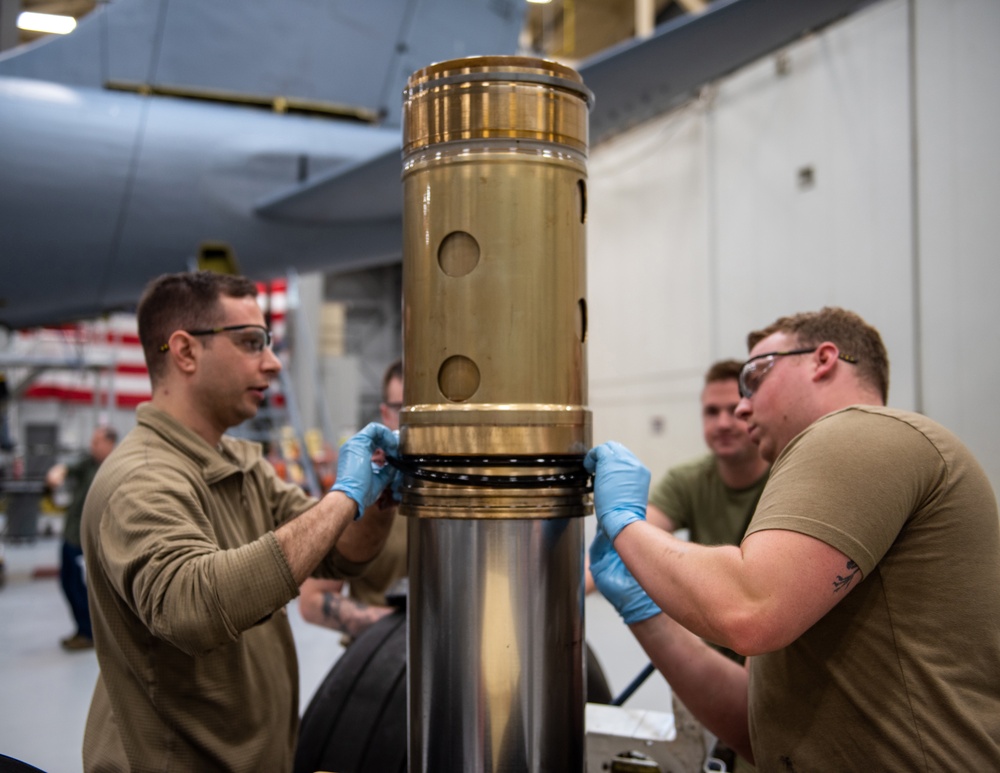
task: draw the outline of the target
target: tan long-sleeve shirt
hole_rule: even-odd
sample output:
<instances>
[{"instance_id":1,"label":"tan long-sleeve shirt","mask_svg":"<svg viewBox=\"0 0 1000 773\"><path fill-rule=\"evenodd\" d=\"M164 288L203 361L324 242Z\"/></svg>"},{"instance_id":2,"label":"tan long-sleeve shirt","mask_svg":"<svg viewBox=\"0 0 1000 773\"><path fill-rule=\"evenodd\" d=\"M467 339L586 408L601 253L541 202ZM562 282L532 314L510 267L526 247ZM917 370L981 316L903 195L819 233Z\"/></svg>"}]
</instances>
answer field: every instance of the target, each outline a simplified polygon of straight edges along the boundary
<instances>
[{"instance_id":1,"label":"tan long-sleeve shirt","mask_svg":"<svg viewBox=\"0 0 1000 773\"><path fill-rule=\"evenodd\" d=\"M101 467L85 504L82 532L99 672L85 732L83 755L85 771L290 771L298 727L298 674L294 643L284 607L299 591L273 532L276 526L308 509L315 502L297 487L281 481L255 444L224 437L218 449L147 403L137 410L138 425ZM336 577L355 577L366 565L350 563L333 550L318 574Z\"/></svg>"}]
</instances>

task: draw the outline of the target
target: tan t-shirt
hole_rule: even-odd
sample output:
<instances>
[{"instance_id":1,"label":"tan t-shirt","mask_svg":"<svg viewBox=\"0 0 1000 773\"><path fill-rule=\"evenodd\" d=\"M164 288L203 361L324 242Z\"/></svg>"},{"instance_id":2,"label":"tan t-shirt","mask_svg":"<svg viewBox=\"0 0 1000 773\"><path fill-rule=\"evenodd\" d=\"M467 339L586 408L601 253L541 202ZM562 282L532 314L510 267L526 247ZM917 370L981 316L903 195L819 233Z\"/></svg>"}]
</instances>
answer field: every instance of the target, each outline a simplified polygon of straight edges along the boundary
<instances>
[{"instance_id":1,"label":"tan t-shirt","mask_svg":"<svg viewBox=\"0 0 1000 773\"><path fill-rule=\"evenodd\" d=\"M943 427L921 415L883 408L857 406L825 416L803 431L778 457L747 534L767 529L785 529L813 536L840 550L861 569L863 580L829 613L792 644L776 652L750 659L750 730L759 771L891 770L895 771L1000 770L1000 529L996 498L982 468L961 442Z\"/></svg>"},{"instance_id":2,"label":"tan t-shirt","mask_svg":"<svg viewBox=\"0 0 1000 773\"><path fill-rule=\"evenodd\" d=\"M739 544L766 483L767 473L750 486L742 489L734 489L723 484L715 457L709 454L696 460L673 467L665 474L651 491L649 501L669 517L677 528L689 528L692 542L709 545Z\"/></svg>"}]
</instances>

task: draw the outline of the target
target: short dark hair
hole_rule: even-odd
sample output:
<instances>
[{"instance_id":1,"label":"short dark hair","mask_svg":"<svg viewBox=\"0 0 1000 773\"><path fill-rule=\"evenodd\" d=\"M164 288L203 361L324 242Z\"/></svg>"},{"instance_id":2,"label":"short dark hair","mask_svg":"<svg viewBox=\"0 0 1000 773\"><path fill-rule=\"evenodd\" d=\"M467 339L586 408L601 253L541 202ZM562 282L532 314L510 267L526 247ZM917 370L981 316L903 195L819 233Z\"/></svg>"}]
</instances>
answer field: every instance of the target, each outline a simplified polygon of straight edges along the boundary
<instances>
[{"instance_id":1,"label":"short dark hair","mask_svg":"<svg viewBox=\"0 0 1000 773\"><path fill-rule=\"evenodd\" d=\"M161 349L173 332L178 330L211 328L220 322L221 310L219 300L222 295L237 298L257 295L257 285L245 277L205 271L162 274L147 285L139 302L137 311L138 331L150 377L154 385L163 374L166 362Z\"/></svg>"},{"instance_id":2,"label":"short dark hair","mask_svg":"<svg viewBox=\"0 0 1000 773\"><path fill-rule=\"evenodd\" d=\"M741 361L732 359L718 361L711 365L705 375L704 380L706 386L712 383L731 380L738 381L740 372L743 364Z\"/></svg>"},{"instance_id":3,"label":"short dark hair","mask_svg":"<svg viewBox=\"0 0 1000 773\"><path fill-rule=\"evenodd\" d=\"M118 431L113 427L109 425L102 425L98 427L102 432L105 439L113 445L118 442Z\"/></svg>"},{"instance_id":4,"label":"short dark hair","mask_svg":"<svg viewBox=\"0 0 1000 773\"><path fill-rule=\"evenodd\" d=\"M772 334L779 332L795 337L797 344L803 347L819 346L823 342L829 341L837 345L841 353L855 359L859 378L873 387L881 394L883 402L887 402L889 383L889 361L887 352L879 332L855 313L838 307L825 307L817 312L804 312L780 318L762 330L754 331L748 335L748 349L752 350L755 345Z\"/></svg>"},{"instance_id":5,"label":"short dark hair","mask_svg":"<svg viewBox=\"0 0 1000 773\"><path fill-rule=\"evenodd\" d=\"M385 402L387 397L388 384L394 379L398 379L402 382L403 378L402 359L397 359L388 366L384 373L382 381L382 401Z\"/></svg>"}]
</instances>

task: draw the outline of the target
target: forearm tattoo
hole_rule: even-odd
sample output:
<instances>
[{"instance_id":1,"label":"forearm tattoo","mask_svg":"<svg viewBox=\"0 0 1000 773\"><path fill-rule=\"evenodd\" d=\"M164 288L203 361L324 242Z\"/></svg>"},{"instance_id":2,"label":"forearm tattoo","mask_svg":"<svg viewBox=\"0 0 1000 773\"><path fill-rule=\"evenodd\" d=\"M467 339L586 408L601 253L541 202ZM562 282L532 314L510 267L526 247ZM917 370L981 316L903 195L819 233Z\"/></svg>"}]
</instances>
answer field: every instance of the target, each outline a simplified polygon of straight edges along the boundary
<instances>
[{"instance_id":1,"label":"forearm tattoo","mask_svg":"<svg viewBox=\"0 0 1000 773\"><path fill-rule=\"evenodd\" d=\"M384 608L371 606L362 602L355 601L338 593L327 591L323 593L322 613L325 626L355 637L368 627L380 619L385 613Z\"/></svg>"},{"instance_id":2,"label":"forearm tattoo","mask_svg":"<svg viewBox=\"0 0 1000 773\"><path fill-rule=\"evenodd\" d=\"M842 590L846 592L850 587L856 576L860 573L860 569L855 562L849 560L846 566L848 574L842 575L837 575L836 579L833 584L834 588L834 593L838 593Z\"/></svg>"}]
</instances>

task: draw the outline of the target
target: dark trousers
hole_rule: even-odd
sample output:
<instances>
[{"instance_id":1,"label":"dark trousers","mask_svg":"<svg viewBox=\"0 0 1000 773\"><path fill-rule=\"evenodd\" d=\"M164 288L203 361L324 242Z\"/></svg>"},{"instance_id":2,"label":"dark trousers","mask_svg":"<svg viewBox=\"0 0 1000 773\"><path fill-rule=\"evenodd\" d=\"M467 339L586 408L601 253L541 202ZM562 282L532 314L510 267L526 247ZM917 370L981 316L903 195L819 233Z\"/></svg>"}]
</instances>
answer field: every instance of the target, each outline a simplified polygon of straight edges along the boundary
<instances>
[{"instance_id":1,"label":"dark trousers","mask_svg":"<svg viewBox=\"0 0 1000 773\"><path fill-rule=\"evenodd\" d=\"M82 548L63 541L62 545L60 575L61 586L69 604L77 626L77 634L87 638L93 639L83 564L83 555Z\"/></svg>"}]
</instances>

